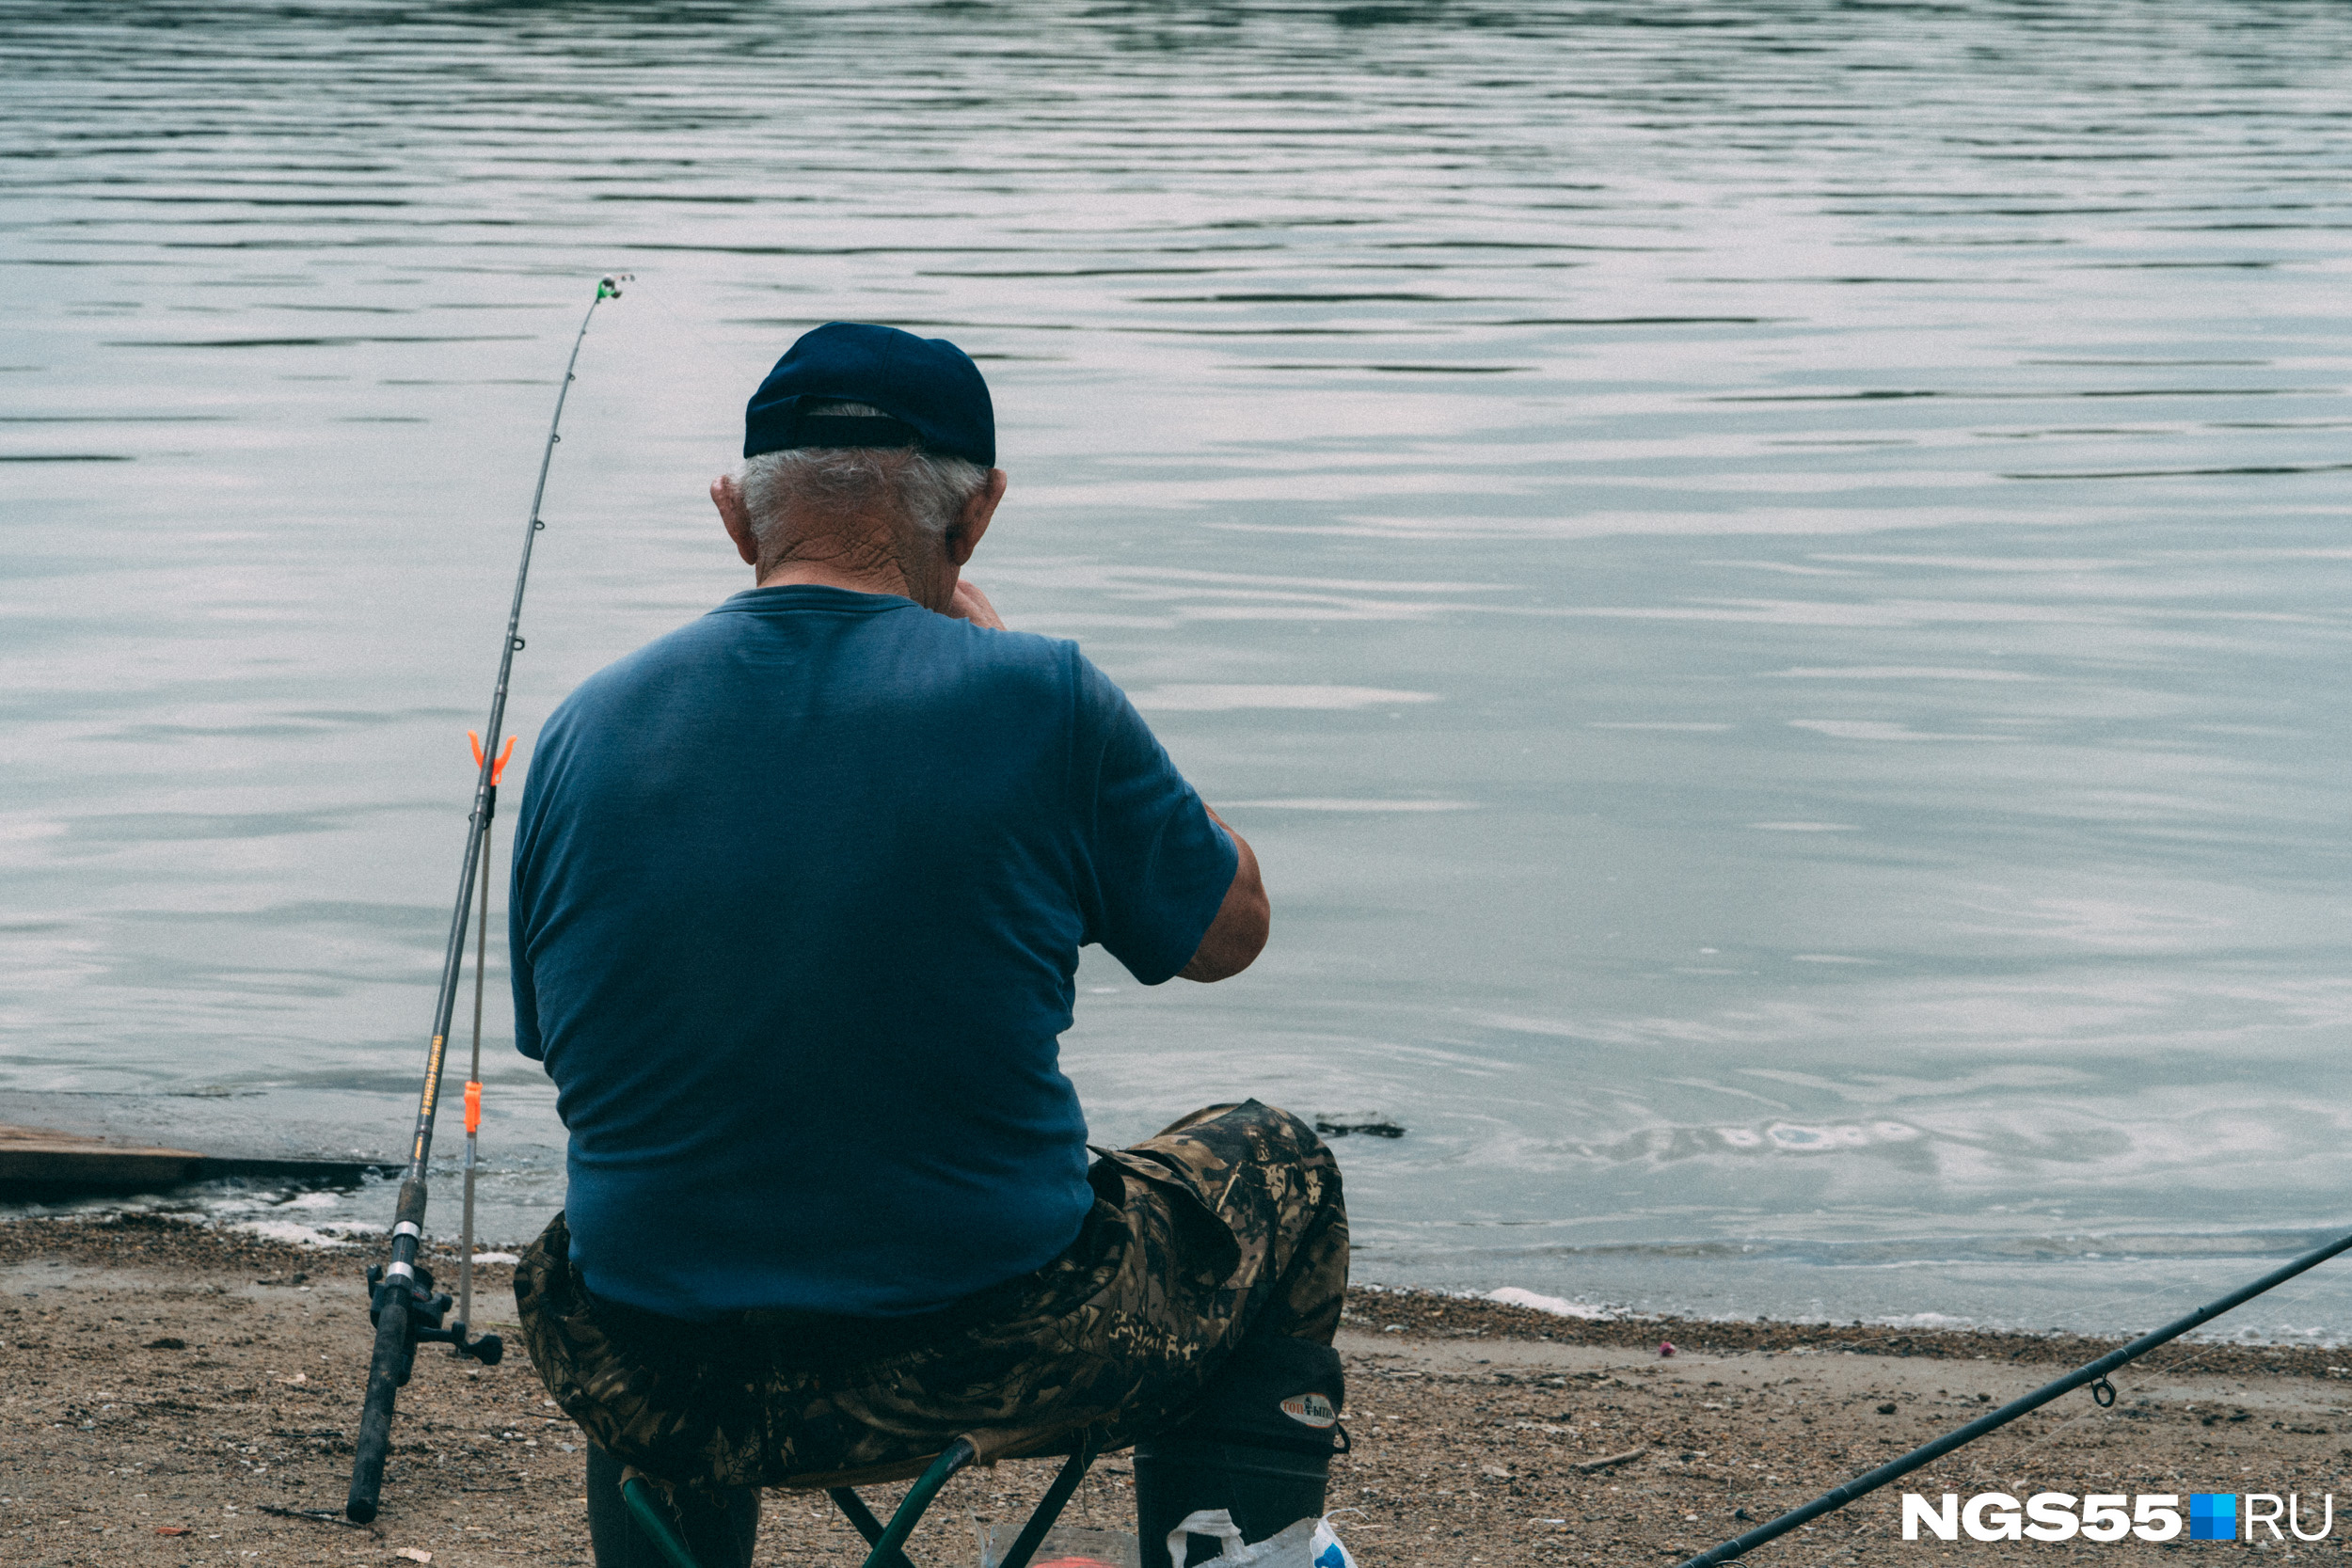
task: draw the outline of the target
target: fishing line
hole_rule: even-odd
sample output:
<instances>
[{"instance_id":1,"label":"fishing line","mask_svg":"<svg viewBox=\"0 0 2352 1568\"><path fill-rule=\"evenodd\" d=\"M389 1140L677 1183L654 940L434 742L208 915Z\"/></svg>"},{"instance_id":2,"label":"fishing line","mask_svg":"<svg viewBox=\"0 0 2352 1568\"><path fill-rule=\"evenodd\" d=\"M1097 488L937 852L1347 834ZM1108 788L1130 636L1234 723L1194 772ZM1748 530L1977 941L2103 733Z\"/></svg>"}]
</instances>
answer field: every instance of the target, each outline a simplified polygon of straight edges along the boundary
<instances>
[{"instance_id":1,"label":"fishing line","mask_svg":"<svg viewBox=\"0 0 2352 1568\"><path fill-rule=\"evenodd\" d=\"M711 323L689 317L658 294L643 296L641 303L670 324L669 342L675 345L681 337L691 341L705 361L704 372L722 378L724 385L741 379L747 364L740 333L723 343L711 329ZM812 315L809 319L812 325L827 320L846 318Z\"/></svg>"},{"instance_id":2,"label":"fishing line","mask_svg":"<svg viewBox=\"0 0 2352 1568\"><path fill-rule=\"evenodd\" d=\"M496 1365L503 1352L498 1336L469 1337L465 1316L444 1327L453 1299L434 1291L431 1271L418 1260L429 1192L427 1168L450 1031L464 963L468 922L479 878L486 921L488 890L485 856L500 775L512 750L498 751L514 657L526 644L518 630L535 537L547 526L540 512L564 409L589 326L603 301L618 297L625 274L603 277L577 332L557 397L531 503L488 716L476 747L477 784L445 952L410 1154L399 1191L389 1259L367 1272L375 1335L345 1513L354 1522L370 1523L378 1510L397 1390L408 1381L419 1342L448 1342L455 1354ZM475 1136L479 1122L479 1049L481 965L478 961L474 1063L467 1097L466 1247L459 1265L469 1310ZM486 928L481 936L481 957L486 960Z\"/></svg>"}]
</instances>

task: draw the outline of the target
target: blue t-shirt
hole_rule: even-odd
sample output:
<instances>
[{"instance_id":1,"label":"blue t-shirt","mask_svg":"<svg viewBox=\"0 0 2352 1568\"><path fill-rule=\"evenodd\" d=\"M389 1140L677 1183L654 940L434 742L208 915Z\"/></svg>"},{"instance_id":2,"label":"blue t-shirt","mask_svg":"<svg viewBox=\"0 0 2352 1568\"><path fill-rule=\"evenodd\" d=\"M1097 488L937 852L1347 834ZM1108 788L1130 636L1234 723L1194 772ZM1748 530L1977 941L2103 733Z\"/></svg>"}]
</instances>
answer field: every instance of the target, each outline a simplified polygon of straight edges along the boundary
<instances>
[{"instance_id":1,"label":"blue t-shirt","mask_svg":"<svg viewBox=\"0 0 2352 1568\"><path fill-rule=\"evenodd\" d=\"M1145 985L1164 982L1190 959L1233 878L1237 854L1122 693L1068 641L977 627L898 597L802 585L748 591L588 679L543 727L517 815L510 914L517 1048L547 1065L569 1136L567 1214L574 1261L597 1295L681 1318L765 1307L884 1318L925 1311L1044 1264L1072 1242L1089 1205L1082 1110L1057 1060L1081 944L1100 942Z\"/></svg>"}]
</instances>

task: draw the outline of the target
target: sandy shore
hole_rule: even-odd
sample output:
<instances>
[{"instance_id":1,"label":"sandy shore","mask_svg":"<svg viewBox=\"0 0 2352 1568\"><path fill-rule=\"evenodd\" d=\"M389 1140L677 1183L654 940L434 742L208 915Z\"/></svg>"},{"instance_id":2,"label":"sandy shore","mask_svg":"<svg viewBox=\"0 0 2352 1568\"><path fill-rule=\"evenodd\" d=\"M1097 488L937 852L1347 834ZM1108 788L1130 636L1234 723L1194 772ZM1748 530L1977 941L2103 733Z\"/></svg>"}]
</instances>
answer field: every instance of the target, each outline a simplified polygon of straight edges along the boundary
<instances>
[{"instance_id":1,"label":"sandy shore","mask_svg":"<svg viewBox=\"0 0 2352 1568\"><path fill-rule=\"evenodd\" d=\"M338 1523L368 1348L360 1252L318 1252L166 1220L0 1225L0 1562L13 1564L381 1563L587 1563L578 1433L547 1402L521 1354L483 1370L427 1350L403 1400L383 1517L370 1529ZM1334 1464L1331 1505L1362 1566L1670 1562L1794 1505L2108 1348L2090 1340L1813 1325L1579 1321L1431 1293L1356 1291L1344 1335L1354 1454ZM1908 1484L1920 1492L2296 1492L2314 1506L2352 1462L2352 1353L2174 1345L2120 1375L2117 1406L2102 1411L2080 1392L1936 1465ZM2187 1545L1901 1542L1893 1496L1883 1493L1758 1553L1754 1560L1791 1565L2061 1553L2125 1560ZM977 1564L977 1528L1022 1509L1043 1488L1049 1465L1015 1463L955 1484L917 1534L911 1555L923 1566ZM760 1563L854 1563L863 1553L821 1497L771 1495L762 1528ZM1117 1457L1100 1464L1069 1510L1070 1522L1132 1528L1131 1472ZM485 1327L512 1322L509 1271L481 1271ZM2329 1541L2278 1550L2343 1552L2352 1525L2340 1520Z\"/></svg>"}]
</instances>

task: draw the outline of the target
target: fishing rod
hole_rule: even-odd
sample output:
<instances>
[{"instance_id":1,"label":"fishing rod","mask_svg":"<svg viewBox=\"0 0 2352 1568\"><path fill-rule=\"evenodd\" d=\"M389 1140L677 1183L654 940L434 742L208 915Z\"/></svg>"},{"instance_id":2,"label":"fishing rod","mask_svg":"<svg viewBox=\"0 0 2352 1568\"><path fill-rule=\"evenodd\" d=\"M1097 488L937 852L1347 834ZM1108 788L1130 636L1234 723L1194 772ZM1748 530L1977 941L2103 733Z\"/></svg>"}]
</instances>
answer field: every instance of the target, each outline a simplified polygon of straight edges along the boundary
<instances>
[{"instance_id":1,"label":"fishing rod","mask_svg":"<svg viewBox=\"0 0 2352 1568\"><path fill-rule=\"evenodd\" d=\"M2117 1394L2106 1374L2328 1259L2352 1249L2352 1235L2347 1235L2302 1256L2273 1272L2014 1401L1754 1529L1682 1561L1677 1568L1708 1568L1726 1562L1887 1484L2081 1386L2090 1386L2094 1402L2103 1408L2114 1404Z\"/></svg>"},{"instance_id":2,"label":"fishing rod","mask_svg":"<svg viewBox=\"0 0 2352 1568\"><path fill-rule=\"evenodd\" d=\"M498 751L514 655L526 645L517 632L535 535L546 527L540 510L565 402L584 339L598 305L619 295L624 275L603 277L575 338L548 433L532 502L487 721L476 750L477 784L440 980L410 1154L399 1191L389 1259L368 1270L374 1341L345 1513L355 1522L372 1522L378 1509L397 1389L408 1382L419 1343L448 1342L454 1355L497 1364L503 1345L493 1334L470 1338L465 1315L444 1327L453 1298L434 1291L430 1269L419 1262L428 1195L427 1166L447 1048L464 961L468 919L480 876L487 922L487 867L483 863L495 805L497 784L507 758ZM474 1071L468 1086L467 1252L470 1252L473 1145L479 1119L479 961ZM470 1259L460 1262L470 1309Z\"/></svg>"}]
</instances>

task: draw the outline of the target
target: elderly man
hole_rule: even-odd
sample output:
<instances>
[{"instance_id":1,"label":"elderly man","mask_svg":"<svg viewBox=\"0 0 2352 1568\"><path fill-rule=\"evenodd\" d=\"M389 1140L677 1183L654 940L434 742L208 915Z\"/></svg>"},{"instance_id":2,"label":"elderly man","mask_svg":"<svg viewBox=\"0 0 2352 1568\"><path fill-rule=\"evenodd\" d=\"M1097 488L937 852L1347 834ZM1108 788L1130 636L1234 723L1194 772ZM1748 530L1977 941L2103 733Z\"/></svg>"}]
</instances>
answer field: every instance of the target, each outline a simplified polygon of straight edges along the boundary
<instances>
[{"instance_id":1,"label":"elderly man","mask_svg":"<svg viewBox=\"0 0 2352 1568\"><path fill-rule=\"evenodd\" d=\"M726 532L757 585L590 678L551 715L538 742L516 827L510 918L518 1049L547 1065L569 1136L567 1203L516 1271L525 1340L549 1392L589 1434L590 1521L600 1565L654 1560L618 1505L624 1464L662 1481L703 1562L747 1562L761 1484L906 1462L973 1430L1087 1427L1115 1444L1183 1415L1246 1339L1331 1340L1345 1280L1347 1235L1337 1168L1308 1127L1256 1101L1199 1111L1148 1142L1089 1162L1081 1107L1056 1062L1081 945L1100 942L1142 983L1222 980L1248 967L1267 938L1268 904L1251 847L1200 800L1121 692L1070 643L1009 630L962 574L1006 495L985 382L960 349L881 326L833 324L803 337L749 404L742 468L710 487Z\"/></svg>"}]
</instances>

